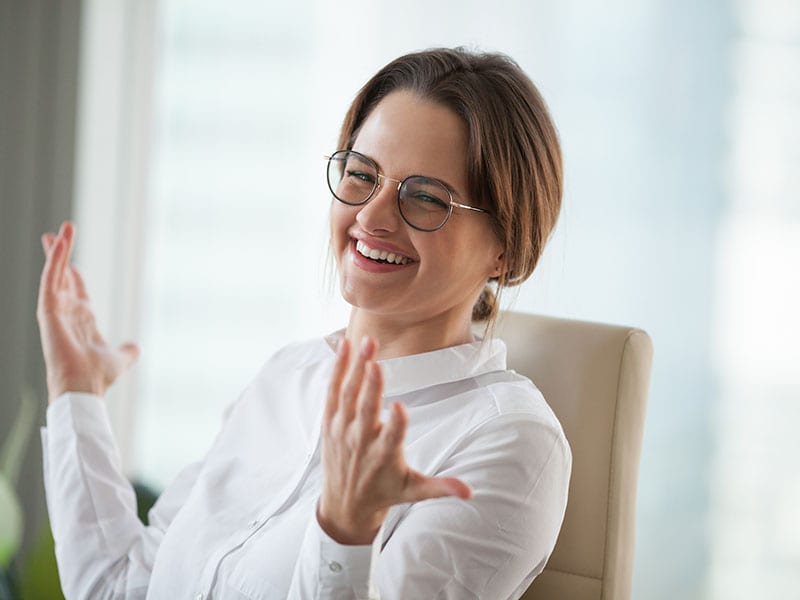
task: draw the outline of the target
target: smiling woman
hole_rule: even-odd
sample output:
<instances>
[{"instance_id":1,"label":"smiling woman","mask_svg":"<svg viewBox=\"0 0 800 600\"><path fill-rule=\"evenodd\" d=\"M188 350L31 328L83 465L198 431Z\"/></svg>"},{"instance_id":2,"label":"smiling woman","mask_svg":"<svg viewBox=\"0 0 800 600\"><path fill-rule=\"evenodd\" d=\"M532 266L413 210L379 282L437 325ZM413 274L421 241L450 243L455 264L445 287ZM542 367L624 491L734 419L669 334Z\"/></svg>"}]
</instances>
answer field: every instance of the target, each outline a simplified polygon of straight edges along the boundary
<instances>
[{"instance_id":1,"label":"smiling woman","mask_svg":"<svg viewBox=\"0 0 800 600\"><path fill-rule=\"evenodd\" d=\"M553 548L564 514L572 457L561 426L533 382L506 368L505 344L490 337L476 340L470 331L474 320L493 321L490 287L520 284L533 270L558 214L562 194L559 143L541 97L516 63L502 55L438 49L403 56L383 68L360 91L344 120L339 149L329 160L331 239L344 298L352 307L347 327L327 336L287 346L267 361L239 399L228 409L222 428L204 461L186 468L158 499L145 528L137 519L131 488L121 474L103 400L107 388L139 355L134 343L112 349L98 331L82 279L69 260L76 233L70 222L42 238L46 254L38 307L50 402L44 445L46 486L62 583L67 596L294 598L518 598L543 568Z\"/></svg>"}]
</instances>

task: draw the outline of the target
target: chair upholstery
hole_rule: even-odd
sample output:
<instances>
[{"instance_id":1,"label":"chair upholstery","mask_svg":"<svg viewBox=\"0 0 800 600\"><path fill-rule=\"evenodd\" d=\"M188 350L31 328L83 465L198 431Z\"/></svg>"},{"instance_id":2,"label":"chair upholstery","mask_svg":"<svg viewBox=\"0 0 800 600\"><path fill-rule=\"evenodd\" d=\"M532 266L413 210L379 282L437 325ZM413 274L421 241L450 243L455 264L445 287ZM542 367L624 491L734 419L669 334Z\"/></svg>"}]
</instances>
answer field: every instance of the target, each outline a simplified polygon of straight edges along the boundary
<instances>
[{"instance_id":1,"label":"chair upholstery","mask_svg":"<svg viewBox=\"0 0 800 600\"><path fill-rule=\"evenodd\" d=\"M545 569L521 598L525 600L626 600L630 599L633 562L636 490L644 419L652 358L652 344L648 334L639 329L509 312L504 312L498 321L496 335L506 342L508 350L508 367L530 378L541 391L561 422L573 452L573 468L564 523L554 551Z\"/></svg>"}]
</instances>

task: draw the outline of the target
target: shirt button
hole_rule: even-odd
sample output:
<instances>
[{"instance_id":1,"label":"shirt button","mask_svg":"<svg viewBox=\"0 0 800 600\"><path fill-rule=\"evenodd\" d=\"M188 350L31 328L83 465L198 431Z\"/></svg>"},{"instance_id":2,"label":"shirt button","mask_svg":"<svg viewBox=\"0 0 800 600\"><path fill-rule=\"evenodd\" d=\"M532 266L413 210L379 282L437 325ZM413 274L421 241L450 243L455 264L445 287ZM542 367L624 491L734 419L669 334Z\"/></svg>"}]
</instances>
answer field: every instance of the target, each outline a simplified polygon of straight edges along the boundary
<instances>
[{"instance_id":1,"label":"shirt button","mask_svg":"<svg viewBox=\"0 0 800 600\"><path fill-rule=\"evenodd\" d=\"M335 561L333 561L328 564L330 571L331 571L335 573L341 572L342 568L341 564Z\"/></svg>"},{"instance_id":2,"label":"shirt button","mask_svg":"<svg viewBox=\"0 0 800 600\"><path fill-rule=\"evenodd\" d=\"M204 596L204 594L202 593L197 593L194 597L195 600L203 600Z\"/></svg>"},{"instance_id":3,"label":"shirt button","mask_svg":"<svg viewBox=\"0 0 800 600\"><path fill-rule=\"evenodd\" d=\"M256 528L259 524L259 520L257 519L255 519L248 523L248 527L251 529L252 529Z\"/></svg>"}]
</instances>

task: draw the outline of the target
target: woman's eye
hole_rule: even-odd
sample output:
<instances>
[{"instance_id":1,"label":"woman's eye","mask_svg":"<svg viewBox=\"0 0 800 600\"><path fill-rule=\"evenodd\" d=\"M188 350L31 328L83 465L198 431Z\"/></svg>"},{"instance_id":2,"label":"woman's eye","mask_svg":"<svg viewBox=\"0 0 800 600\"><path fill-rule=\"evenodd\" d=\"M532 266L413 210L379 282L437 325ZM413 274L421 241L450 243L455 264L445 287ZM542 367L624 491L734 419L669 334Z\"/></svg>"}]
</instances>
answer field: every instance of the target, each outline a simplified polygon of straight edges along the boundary
<instances>
[{"instance_id":1,"label":"woman's eye","mask_svg":"<svg viewBox=\"0 0 800 600\"><path fill-rule=\"evenodd\" d=\"M355 171L347 170L346 173L347 178L353 179L357 179L366 183L372 184L375 180L374 176L368 173L359 171Z\"/></svg>"},{"instance_id":2,"label":"woman's eye","mask_svg":"<svg viewBox=\"0 0 800 600\"><path fill-rule=\"evenodd\" d=\"M440 208L447 209L447 204L439 198L435 196L428 194L423 193L419 193L414 196L415 200L425 205L429 208Z\"/></svg>"}]
</instances>

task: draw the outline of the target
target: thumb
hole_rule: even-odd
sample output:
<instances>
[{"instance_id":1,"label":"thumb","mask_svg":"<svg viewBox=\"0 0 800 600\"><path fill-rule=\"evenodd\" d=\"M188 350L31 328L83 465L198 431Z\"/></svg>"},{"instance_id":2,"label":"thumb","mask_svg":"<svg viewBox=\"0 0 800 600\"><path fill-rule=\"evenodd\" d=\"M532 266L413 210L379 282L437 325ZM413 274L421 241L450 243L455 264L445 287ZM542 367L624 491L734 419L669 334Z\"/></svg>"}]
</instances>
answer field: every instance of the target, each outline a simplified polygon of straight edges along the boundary
<instances>
[{"instance_id":1,"label":"thumb","mask_svg":"<svg viewBox=\"0 0 800 600\"><path fill-rule=\"evenodd\" d=\"M119 345L119 352L122 354L125 368L129 367L137 361L141 354L141 349L134 343L129 342Z\"/></svg>"},{"instance_id":2,"label":"thumb","mask_svg":"<svg viewBox=\"0 0 800 600\"><path fill-rule=\"evenodd\" d=\"M464 499L470 499L472 496L472 490L468 485L459 479L446 477L428 477L412 470L409 474L409 482L406 492L407 497L406 501L414 502L422 500L450 496L455 496Z\"/></svg>"},{"instance_id":3,"label":"thumb","mask_svg":"<svg viewBox=\"0 0 800 600\"><path fill-rule=\"evenodd\" d=\"M49 251L53 243L55 236L51 233L44 233L40 238L45 254Z\"/></svg>"}]
</instances>

